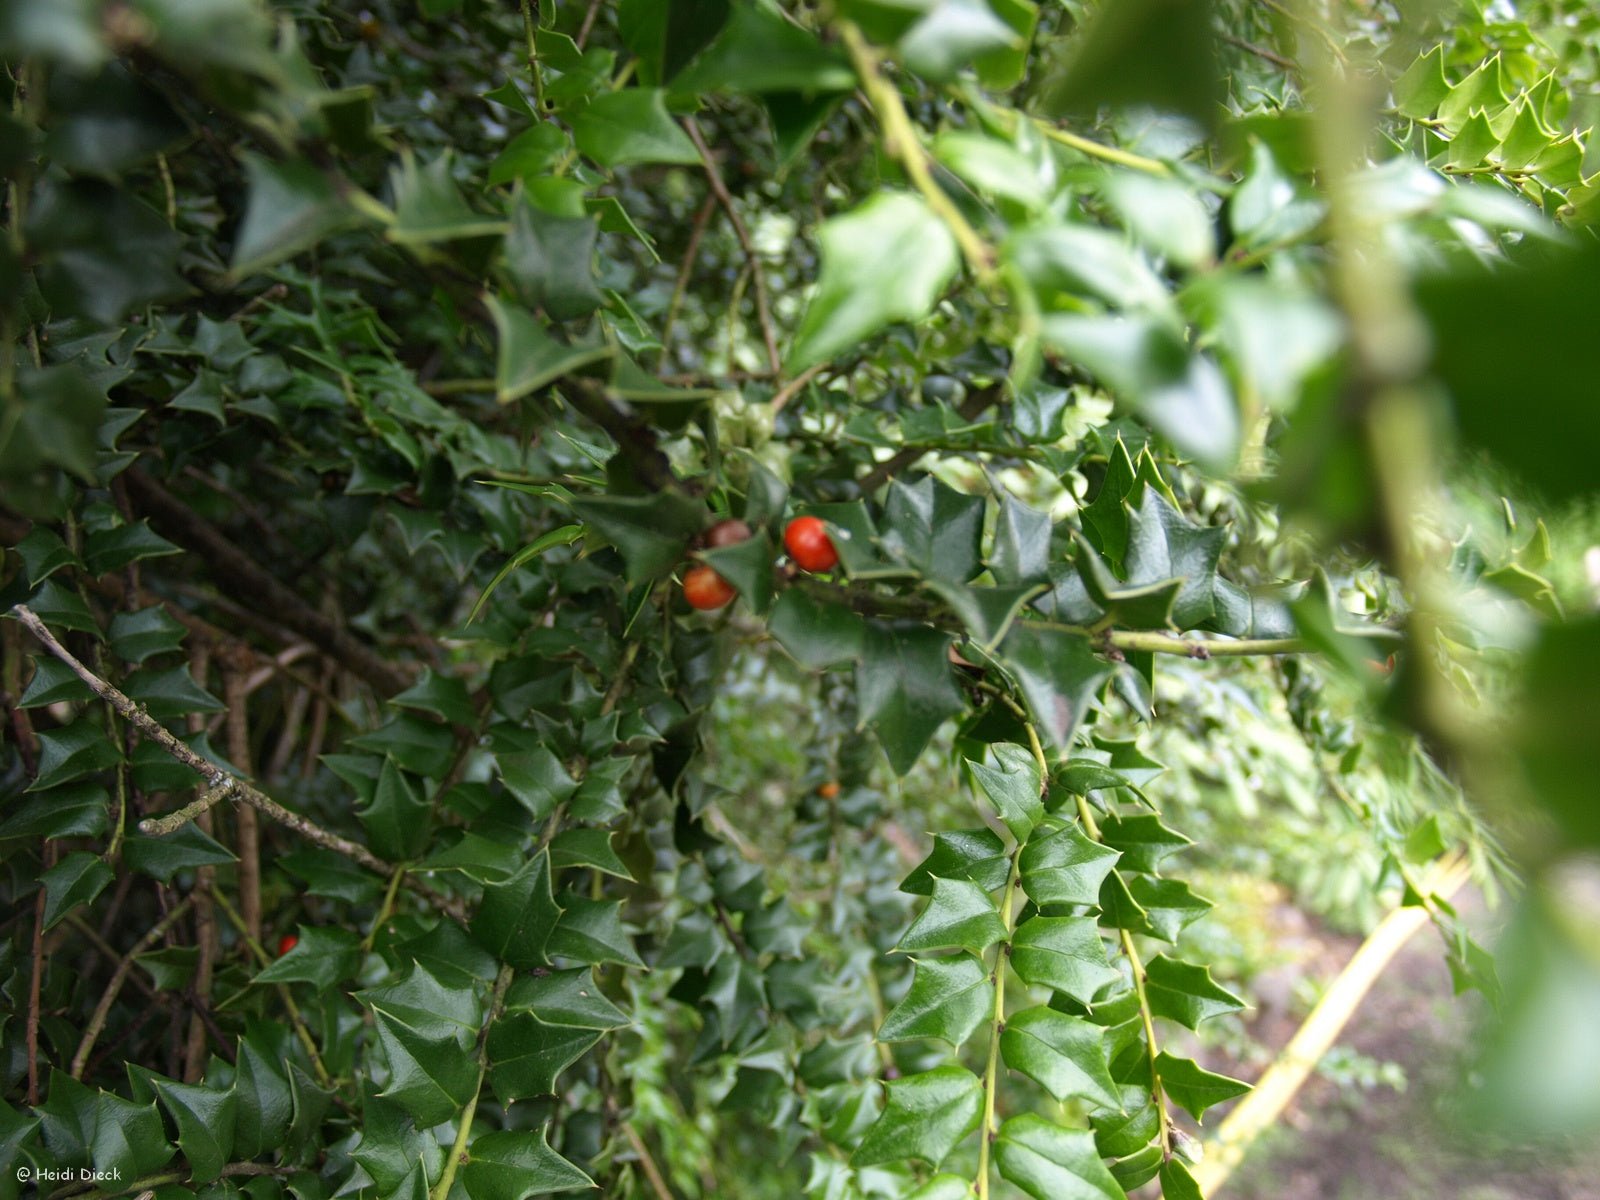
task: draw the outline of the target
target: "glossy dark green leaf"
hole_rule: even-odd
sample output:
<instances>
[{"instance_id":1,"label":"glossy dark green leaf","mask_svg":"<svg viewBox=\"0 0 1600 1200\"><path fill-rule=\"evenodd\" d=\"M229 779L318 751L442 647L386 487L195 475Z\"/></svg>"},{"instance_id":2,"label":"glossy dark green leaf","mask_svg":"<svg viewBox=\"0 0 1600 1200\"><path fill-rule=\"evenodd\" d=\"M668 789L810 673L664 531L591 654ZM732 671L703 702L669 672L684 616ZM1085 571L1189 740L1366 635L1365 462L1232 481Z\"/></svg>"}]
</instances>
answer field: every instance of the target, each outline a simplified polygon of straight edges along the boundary
<instances>
[{"instance_id":1,"label":"glossy dark green leaf","mask_svg":"<svg viewBox=\"0 0 1600 1200\"><path fill-rule=\"evenodd\" d=\"M591 900L565 893L561 897L562 913L546 944L546 952L553 957L559 956L590 964L611 962L638 967L643 965L634 948L632 939L623 926L621 916L622 901Z\"/></svg>"},{"instance_id":2,"label":"glossy dark green leaf","mask_svg":"<svg viewBox=\"0 0 1600 1200\"><path fill-rule=\"evenodd\" d=\"M962 1045L982 1021L992 1017L994 988L988 968L970 953L941 958L914 959L915 972L912 985L900 1002L889 1012L878 1032L879 1039L886 1042L931 1038L942 1040L957 1048Z\"/></svg>"},{"instance_id":3,"label":"glossy dark green leaf","mask_svg":"<svg viewBox=\"0 0 1600 1200\"><path fill-rule=\"evenodd\" d=\"M1110 665L1097 655L1083 637L1021 621L1014 624L999 648L999 659L1017 680L1044 741L1059 752L1067 750L1096 693L1110 675Z\"/></svg>"},{"instance_id":4,"label":"glossy dark green leaf","mask_svg":"<svg viewBox=\"0 0 1600 1200\"><path fill-rule=\"evenodd\" d=\"M566 1025L547 1025L529 1011L505 1014L491 1026L488 1036L489 1078L497 1096L508 1105L519 1099L554 1093L556 1076L598 1042L601 1036L599 1031Z\"/></svg>"},{"instance_id":5,"label":"glossy dark green leaf","mask_svg":"<svg viewBox=\"0 0 1600 1200\"><path fill-rule=\"evenodd\" d=\"M444 1148L432 1137L419 1130L412 1119L401 1106L368 1094L361 1108L360 1139L351 1150L351 1157L364 1168L380 1191L390 1195L403 1191L403 1184L409 1174L420 1167L424 1175L434 1179L439 1175Z\"/></svg>"},{"instance_id":6,"label":"glossy dark green leaf","mask_svg":"<svg viewBox=\"0 0 1600 1200\"><path fill-rule=\"evenodd\" d=\"M696 165L700 160L693 143L667 112L661 90L646 88L629 88L599 96L589 103L573 121L573 132L578 149L602 167L610 168L641 163L670 163Z\"/></svg>"},{"instance_id":7,"label":"glossy dark green leaf","mask_svg":"<svg viewBox=\"0 0 1600 1200\"><path fill-rule=\"evenodd\" d=\"M1035 916L1022 923L1012 938L1010 962L1018 977L1028 983L1062 992L1083 1004L1090 1004L1103 989L1122 978L1110 964L1096 924L1092 918Z\"/></svg>"},{"instance_id":8,"label":"glossy dark green leaf","mask_svg":"<svg viewBox=\"0 0 1600 1200\"><path fill-rule=\"evenodd\" d=\"M935 879L932 884L931 899L897 944L896 949L903 952L949 948L962 948L976 955L1006 936L1006 930L992 899L983 888L967 879Z\"/></svg>"},{"instance_id":9,"label":"glossy dark green leaf","mask_svg":"<svg viewBox=\"0 0 1600 1200\"><path fill-rule=\"evenodd\" d=\"M500 403L508 404L544 387L565 375L610 357L614 351L604 344L570 345L559 342L525 309L487 296L485 302L495 323L498 335L498 350L496 370L496 394Z\"/></svg>"},{"instance_id":10,"label":"glossy dark green leaf","mask_svg":"<svg viewBox=\"0 0 1600 1200\"><path fill-rule=\"evenodd\" d=\"M542 309L551 320L565 321L591 313L605 303L595 279L593 264L598 228L592 216L576 219L553 216L524 203L515 209L505 241L505 268L525 304Z\"/></svg>"},{"instance_id":11,"label":"glossy dark green leaf","mask_svg":"<svg viewBox=\"0 0 1600 1200\"><path fill-rule=\"evenodd\" d=\"M988 566L997 583L1003 586L1023 586L1045 583L1049 579L1050 541L1051 524L1049 515L1023 505L1008 495L1002 503L998 514Z\"/></svg>"},{"instance_id":12,"label":"glossy dark green leaf","mask_svg":"<svg viewBox=\"0 0 1600 1200\"><path fill-rule=\"evenodd\" d=\"M780 593L769 617L768 626L774 637L801 665L811 669L823 669L856 659L861 655L865 627L863 618L845 606L813 596L800 587L787 587Z\"/></svg>"},{"instance_id":13,"label":"glossy dark green leaf","mask_svg":"<svg viewBox=\"0 0 1600 1200\"><path fill-rule=\"evenodd\" d=\"M1121 1108L1121 1102L1107 1066L1103 1028L1049 1007L1034 1007L1013 1014L1006 1020L1000 1043L1006 1064L1036 1080L1059 1101L1077 1097L1099 1107Z\"/></svg>"},{"instance_id":14,"label":"glossy dark green leaf","mask_svg":"<svg viewBox=\"0 0 1600 1200\"><path fill-rule=\"evenodd\" d=\"M1095 905L1099 903L1101 885L1120 857L1120 851L1089 839L1074 822L1036 836L1022 849L1020 860L1021 882L1029 897L1038 905L1057 904Z\"/></svg>"},{"instance_id":15,"label":"glossy dark green leaf","mask_svg":"<svg viewBox=\"0 0 1600 1200\"><path fill-rule=\"evenodd\" d=\"M926 316L961 264L957 247L945 224L915 195L882 192L851 212L830 219L817 231L823 262L816 293L806 311L789 352L787 368L791 372L831 358L895 321L916 321Z\"/></svg>"},{"instance_id":16,"label":"glossy dark green leaf","mask_svg":"<svg viewBox=\"0 0 1600 1200\"><path fill-rule=\"evenodd\" d=\"M894 557L913 566L924 576L962 584L980 569L980 545L985 504L981 496L966 495L927 475L910 486L897 480L890 485L880 529L882 547Z\"/></svg>"},{"instance_id":17,"label":"glossy dark green leaf","mask_svg":"<svg viewBox=\"0 0 1600 1200\"><path fill-rule=\"evenodd\" d=\"M483 899L469 926L472 936L499 959L519 968L531 968L544 965L547 961L545 948L561 914L552 895L548 854L542 851L532 857L518 873L505 882L485 889Z\"/></svg>"},{"instance_id":18,"label":"glossy dark green leaf","mask_svg":"<svg viewBox=\"0 0 1600 1200\"><path fill-rule=\"evenodd\" d=\"M19 709L32 709L65 702L74 703L90 700L95 694L68 664L54 658L40 657L34 660L33 674L17 703Z\"/></svg>"},{"instance_id":19,"label":"glossy dark green leaf","mask_svg":"<svg viewBox=\"0 0 1600 1200\"><path fill-rule=\"evenodd\" d=\"M1146 988L1152 1011L1194 1029L1205 1019L1242 1010L1246 1006L1242 1000L1216 983L1211 977L1210 968L1160 955L1146 963Z\"/></svg>"},{"instance_id":20,"label":"glossy dark green leaf","mask_svg":"<svg viewBox=\"0 0 1600 1200\"><path fill-rule=\"evenodd\" d=\"M238 281L311 248L328 237L358 222L357 216L338 193L326 172L306 161L275 162L253 154L243 157L249 184L249 199L242 225L234 244L229 274Z\"/></svg>"},{"instance_id":21,"label":"glossy dark green leaf","mask_svg":"<svg viewBox=\"0 0 1600 1200\"><path fill-rule=\"evenodd\" d=\"M28 790L37 792L75 781L108 768L122 760L120 750L107 738L101 723L85 716L62 728L38 732L39 752L36 775Z\"/></svg>"},{"instance_id":22,"label":"glossy dark green leaf","mask_svg":"<svg viewBox=\"0 0 1600 1200\"><path fill-rule=\"evenodd\" d=\"M931 627L905 622L893 624L872 620L866 624L862 660L857 670L857 700L861 722L873 728L894 770L902 775L908 772L942 723L966 707L954 681L948 655L950 636Z\"/></svg>"},{"instance_id":23,"label":"glossy dark green leaf","mask_svg":"<svg viewBox=\"0 0 1600 1200\"><path fill-rule=\"evenodd\" d=\"M713 568L736 589L753 612L758 615L765 614L771 605L773 593L773 565L775 554L772 541L763 530L734 545L702 551L698 557Z\"/></svg>"},{"instance_id":24,"label":"glossy dark green leaf","mask_svg":"<svg viewBox=\"0 0 1600 1200\"><path fill-rule=\"evenodd\" d=\"M311 983L317 990L326 990L354 976L360 964L360 949L358 936L348 930L331 926L302 926L297 928L298 942L288 952L275 959L257 974L254 981L258 984L300 982Z\"/></svg>"},{"instance_id":25,"label":"glossy dark green leaf","mask_svg":"<svg viewBox=\"0 0 1600 1200\"><path fill-rule=\"evenodd\" d=\"M1002 839L990 829L981 828L934 834L934 851L899 885L902 892L927 896L932 894L935 881L939 879L970 880L986 893L995 891L1006 882L1010 868L1009 854Z\"/></svg>"},{"instance_id":26,"label":"glossy dark green leaf","mask_svg":"<svg viewBox=\"0 0 1600 1200\"><path fill-rule=\"evenodd\" d=\"M431 828L430 807L417 781L397 765L393 757L385 757L370 803L357 811L372 850L381 857L393 861L405 861L418 857L427 843Z\"/></svg>"},{"instance_id":27,"label":"glossy dark green leaf","mask_svg":"<svg viewBox=\"0 0 1600 1200\"><path fill-rule=\"evenodd\" d=\"M214 866L236 861L233 853L191 822L170 834L157 837L135 834L128 836L124 844L123 861L128 868L168 883L178 872L204 866Z\"/></svg>"},{"instance_id":28,"label":"glossy dark green leaf","mask_svg":"<svg viewBox=\"0 0 1600 1200\"><path fill-rule=\"evenodd\" d=\"M627 565L630 584L658 578L672 570L679 561L692 536L699 531L704 517L704 510L685 497L671 492L648 497L597 495L575 500L573 506L578 516L601 537L617 547Z\"/></svg>"},{"instance_id":29,"label":"glossy dark green leaf","mask_svg":"<svg viewBox=\"0 0 1600 1200\"><path fill-rule=\"evenodd\" d=\"M232 1154L237 1106L236 1094L232 1090L222 1091L207 1087L187 1085L164 1079L155 1079L153 1084L163 1106L177 1125L179 1147L190 1166L194 1183L205 1183L217 1178Z\"/></svg>"},{"instance_id":30,"label":"glossy dark green leaf","mask_svg":"<svg viewBox=\"0 0 1600 1200\"><path fill-rule=\"evenodd\" d=\"M220 700L195 682L185 662L166 668L144 667L131 673L122 682L122 691L142 705L148 713L159 721L166 721L192 713L220 712L224 706Z\"/></svg>"},{"instance_id":31,"label":"glossy dark green leaf","mask_svg":"<svg viewBox=\"0 0 1600 1200\"><path fill-rule=\"evenodd\" d=\"M856 85L855 74L838 50L824 45L815 34L765 9L741 6L733 8L719 35L687 68L672 80L674 93L734 92L744 93L848 91Z\"/></svg>"},{"instance_id":32,"label":"glossy dark green leaf","mask_svg":"<svg viewBox=\"0 0 1600 1200\"><path fill-rule=\"evenodd\" d=\"M582 967L519 978L507 992L505 1002L506 1012L530 1011L546 1025L605 1031L629 1025L629 1018L606 997L594 979L592 968Z\"/></svg>"},{"instance_id":33,"label":"glossy dark green leaf","mask_svg":"<svg viewBox=\"0 0 1600 1200\"><path fill-rule=\"evenodd\" d=\"M1172 854L1192 844L1191 839L1167 827L1156 813L1136 813L1131 815L1111 814L1101 823L1101 841L1121 852L1120 869L1125 871L1155 873L1164 860Z\"/></svg>"},{"instance_id":34,"label":"glossy dark green leaf","mask_svg":"<svg viewBox=\"0 0 1600 1200\"><path fill-rule=\"evenodd\" d=\"M126 662L138 664L153 656L174 651L180 648L187 628L168 613L164 606L155 605L130 612L118 612L113 616L108 629L109 644L113 652Z\"/></svg>"},{"instance_id":35,"label":"glossy dark green leaf","mask_svg":"<svg viewBox=\"0 0 1600 1200\"><path fill-rule=\"evenodd\" d=\"M388 238L402 244L421 244L499 234L505 229L505 220L480 214L468 204L452 175L450 153L445 153L420 166L410 152L403 152L400 163L391 171L391 184L394 194L394 222L388 229Z\"/></svg>"},{"instance_id":36,"label":"glossy dark green leaf","mask_svg":"<svg viewBox=\"0 0 1600 1200\"><path fill-rule=\"evenodd\" d=\"M47 930L53 927L76 908L91 903L115 877L108 866L95 855L85 851L74 851L38 876L39 882L44 891L45 903L42 915L42 928Z\"/></svg>"},{"instance_id":37,"label":"glossy dark green leaf","mask_svg":"<svg viewBox=\"0 0 1600 1200\"><path fill-rule=\"evenodd\" d=\"M95 481L96 457L95 430L106 407L106 394L92 384L75 365L40 368L25 367L18 372L16 396L7 403L7 426L0 430L0 481L25 481L43 468L59 466L86 482ZM46 613L34 602L34 609L43 619ZM42 566L38 581L51 573Z\"/></svg>"},{"instance_id":38,"label":"glossy dark green leaf","mask_svg":"<svg viewBox=\"0 0 1600 1200\"><path fill-rule=\"evenodd\" d=\"M98 784L83 782L48 790L8 807L4 820L0 822L0 840L81 836L95 838L103 836L109 825L108 807L110 799L108 789Z\"/></svg>"},{"instance_id":39,"label":"glossy dark green leaf","mask_svg":"<svg viewBox=\"0 0 1600 1200\"><path fill-rule=\"evenodd\" d=\"M1001 1127L995 1149L1000 1174L1036 1200L1124 1200L1125 1193L1101 1161L1091 1132L1064 1129L1031 1112L1007 1120Z\"/></svg>"},{"instance_id":40,"label":"glossy dark green leaf","mask_svg":"<svg viewBox=\"0 0 1600 1200\"><path fill-rule=\"evenodd\" d=\"M1143 910L1155 935L1169 942L1176 942L1183 930L1204 916L1213 906L1211 902L1191 891L1186 882L1141 875L1132 877L1128 884L1129 893Z\"/></svg>"},{"instance_id":41,"label":"glossy dark green leaf","mask_svg":"<svg viewBox=\"0 0 1600 1200\"><path fill-rule=\"evenodd\" d=\"M531 1131L497 1131L481 1134L472 1142L468 1159L462 1168L460 1178L466 1194L474 1200L522 1200L526 1197L595 1188L595 1184L587 1175L550 1148L542 1129L536 1133Z\"/></svg>"},{"instance_id":42,"label":"glossy dark green leaf","mask_svg":"<svg viewBox=\"0 0 1600 1200\"><path fill-rule=\"evenodd\" d=\"M968 758L967 767L974 781L991 802L997 814L1019 844L1025 843L1045 812L1041 794L1042 774L1030 750L1013 743L997 743L989 748L995 762L994 767Z\"/></svg>"},{"instance_id":43,"label":"glossy dark green leaf","mask_svg":"<svg viewBox=\"0 0 1600 1200\"><path fill-rule=\"evenodd\" d=\"M1199 1121L1207 1108L1242 1095L1250 1090L1250 1085L1241 1081L1207 1071L1192 1060L1177 1057L1163 1051L1157 1055L1156 1066L1165 1095Z\"/></svg>"},{"instance_id":44,"label":"glossy dark green leaf","mask_svg":"<svg viewBox=\"0 0 1600 1200\"><path fill-rule=\"evenodd\" d=\"M983 1094L981 1081L969 1071L953 1064L887 1083L885 1109L850 1158L853 1165L866 1166L917 1158L936 1166L980 1123Z\"/></svg>"},{"instance_id":45,"label":"glossy dark green leaf","mask_svg":"<svg viewBox=\"0 0 1600 1200\"><path fill-rule=\"evenodd\" d=\"M1188 1166L1182 1159L1174 1158L1164 1162L1160 1169L1160 1184L1162 1191L1163 1200L1205 1200Z\"/></svg>"},{"instance_id":46,"label":"glossy dark green leaf","mask_svg":"<svg viewBox=\"0 0 1600 1200\"><path fill-rule=\"evenodd\" d=\"M371 1011L377 1037L390 1068L390 1080L382 1094L412 1115L420 1124L431 1125L451 1118L472 1097L478 1081L477 1065L471 1052L481 1019L481 1005L471 988L446 987L421 967L414 967L406 977L356 994L358 999Z\"/></svg>"}]
</instances>

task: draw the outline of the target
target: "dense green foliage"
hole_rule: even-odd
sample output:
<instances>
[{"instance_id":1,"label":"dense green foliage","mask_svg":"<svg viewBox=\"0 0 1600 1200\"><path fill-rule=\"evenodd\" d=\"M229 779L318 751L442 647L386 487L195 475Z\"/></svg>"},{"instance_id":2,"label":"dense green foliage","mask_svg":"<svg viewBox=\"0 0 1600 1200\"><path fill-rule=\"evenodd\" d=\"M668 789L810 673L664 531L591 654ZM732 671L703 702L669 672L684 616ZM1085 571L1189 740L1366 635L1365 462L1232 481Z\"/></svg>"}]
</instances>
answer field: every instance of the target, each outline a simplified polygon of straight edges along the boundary
<instances>
[{"instance_id":1,"label":"dense green foliage","mask_svg":"<svg viewBox=\"0 0 1600 1200\"><path fill-rule=\"evenodd\" d=\"M1208 1028L1237 1029L1239 957L1194 881L1283 874L1308 904L1359 923L1398 903L1427 907L1456 980L1502 1014L1478 1068L1486 1118L1513 1132L1570 1133L1600 1118L1599 956L1581 863L1598 846L1600 624L1578 559L1594 531L1600 195L1600 18L1584 0L1366 6L1148 0L629 0L512 5L481 0L4 0L0 28L10 104L0 123L7 237L0 244L0 568L6 726L0 756L0 1195L527 1197L1095 1198L1195 1196L1196 1121L1248 1087L1208 1067ZM1460 855L1520 893L1498 968L1429 881ZM783 527L799 513L826 521L841 565L812 575L782 556ZM698 560L733 584L732 607L694 612L680 582ZM709 548L704 531L736 516L752 537Z\"/></svg>"}]
</instances>

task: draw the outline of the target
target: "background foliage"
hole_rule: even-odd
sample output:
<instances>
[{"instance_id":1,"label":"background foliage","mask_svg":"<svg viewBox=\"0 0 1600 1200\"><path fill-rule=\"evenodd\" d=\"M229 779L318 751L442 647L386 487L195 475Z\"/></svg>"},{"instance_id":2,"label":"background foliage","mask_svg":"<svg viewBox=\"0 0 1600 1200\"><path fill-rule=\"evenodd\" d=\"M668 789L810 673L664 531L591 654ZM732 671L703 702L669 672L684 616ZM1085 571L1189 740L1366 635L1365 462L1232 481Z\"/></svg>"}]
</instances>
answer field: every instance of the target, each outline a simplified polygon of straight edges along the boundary
<instances>
[{"instance_id":1,"label":"background foliage","mask_svg":"<svg viewBox=\"0 0 1600 1200\"><path fill-rule=\"evenodd\" d=\"M1594 367L1600 18L1581 0L1445 5L884 0L491 4L473 0L9 0L0 7L7 238L0 245L0 468L5 555L3 639L0 1194L518 1199L568 1190L617 1197L1196 1196L1197 1121L1247 1087L1213 1069L1266 950L1251 941L1251 888L1277 881L1329 920L1363 927L1397 902L1428 908L1457 981L1501 1014L1478 1067L1481 1118L1512 1134L1569 1135L1600 1119L1594 793L1600 628L1581 553L1596 537ZM1429 885L1429 866L1463 856L1518 898L1498 964ZM830 523L842 569L808 577L779 555L784 521L805 512ZM741 594L723 613L691 612L674 580L699 557ZM731 514L755 536L707 550L701 532Z\"/></svg>"}]
</instances>

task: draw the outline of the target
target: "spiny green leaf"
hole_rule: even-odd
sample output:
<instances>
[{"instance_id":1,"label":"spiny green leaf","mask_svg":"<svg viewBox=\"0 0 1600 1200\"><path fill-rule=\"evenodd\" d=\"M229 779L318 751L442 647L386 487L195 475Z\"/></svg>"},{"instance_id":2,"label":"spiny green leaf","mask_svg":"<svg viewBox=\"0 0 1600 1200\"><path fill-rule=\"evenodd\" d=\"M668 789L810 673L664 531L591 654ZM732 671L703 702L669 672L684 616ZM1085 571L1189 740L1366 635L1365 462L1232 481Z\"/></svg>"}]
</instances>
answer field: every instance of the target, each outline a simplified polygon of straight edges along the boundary
<instances>
[{"instance_id":1,"label":"spiny green leaf","mask_svg":"<svg viewBox=\"0 0 1600 1200\"><path fill-rule=\"evenodd\" d=\"M1001 1128L996 1143L996 1159L1001 1175L1037 1200L1125 1200L1125 1194L1100 1159L1092 1134L1085 1130L1065 1130L1030 1112L1007 1120Z\"/></svg>"},{"instance_id":2,"label":"spiny green leaf","mask_svg":"<svg viewBox=\"0 0 1600 1200\"><path fill-rule=\"evenodd\" d=\"M1120 979L1120 973L1109 964L1105 948L1093 918L1035 917L1023 922L1012 939L1010 962L1017 975L1028 983L1058 990L1087 1006L1108 985Z\"/></svg>"},{"instance_id":3,"label":"spiny green leaf","mask_svg":"<svg viewBox=\"0 0 1600 1200\"><path fill-rule=\"evenodd\" d=\"M1026 842L1044 813L1041 791L1042 778L1040 770L1032 754L1027 748L1011 743L1000 743L989 747L997 765L992 767L972 759L965 760L974 779L993 804L997 813L1019 844Z\"/></svg>"},{"instance_id":4,"label":"spiny green leaf","mask_svg":"<svg viewBox=\"0 0 1600 1200\"><path fill-rule=\"evenodd\" d=\"M1035 1079L1060 1102L1076 1096L1101 1107L1118 1108L1122 1105L1106 1063L1103 1028L1084 1020L1042 1005L1015 1013L1006 1020L1000 1044L1007 1065Z\"/></svg>"},{"instance_id":5,"label":"spiny green leaf","mask_svg":"<svg viewBox=\"0 0 1600 1200\"><path fill-rule=\"evenodd\" d=\"M1175 1020L1191 1029L1207 1018L1242 1010L1246 1006L1242 1000L1216 983L1211 977L1210 968L1159 955L1146 964L1146 988L1152 1010L1155 1014Z\"/></svg>"},{"instance_id":6,"label":"spiny green leaf","mask_svg":"<svg viewBox=\"0 0 1600 1200\"><path fill-rule=\"evenodd\" d=\"M915 974L911 988L885 1019L878 1033L879 1040L888 1042L937 1037L956 1048L963 1044L980 1022L990 1015L993 1007L993 986L988 969L973 955L963 953L946 958L915 959Z\"/></svg>"},{"instance_id":7,"label":"spiny green leaf","mask_svg":"<svg viewBox=\"0 0 1600 1200\"><path fill-rule=\"evenodd\" d=\"M917 1158L937 1167L959 1142L979 1126L983 1097L981 1080L964 1068L949 1065L887 1083L885 1109L850 1158L853 1165L860 1167Z\"/></svg>"},{"instance_id":8,"label":"spiny green leaf","mask_svg":"<svg viewBox=\"0 0 1600 1200\"><path fill-rule=\"evenodd\" d=\"M1192 1060L1176 1057L1162 1050L1157 1056L1156 1067L1165 1094L1199 1121L1207 1108L1242 1095L1250 1090L1250 1085L1241 1081L1207 1071Z\"/></svg>"},{"instance_id":9,"label":"spiny green leaf","mask_svg":"<svg viewBox=\"0 0 1600 1200\"><path fill-rule=\"evenodd\" d=\"M1089 839L1076 824L1069 824L1034 838L1023 848L1020 860L1022 886L1036 904L1098 905L1102 881L1110 873L1120 857L1120 851Z\"/></svg>"},{"instance_id":10,"label":"spiny green leaf","mask_svg":"<svg viewBox=\"0 0 1600 1200\"><path fill-rule=\"evenodd\" d=\"M934 879L932 887L932 898L899 941L896 949L903 952L947 948L961 948L977 954L1005 937L1006 929L989 894L977 884L965 879Z\"/></svg>"}]
</instances>

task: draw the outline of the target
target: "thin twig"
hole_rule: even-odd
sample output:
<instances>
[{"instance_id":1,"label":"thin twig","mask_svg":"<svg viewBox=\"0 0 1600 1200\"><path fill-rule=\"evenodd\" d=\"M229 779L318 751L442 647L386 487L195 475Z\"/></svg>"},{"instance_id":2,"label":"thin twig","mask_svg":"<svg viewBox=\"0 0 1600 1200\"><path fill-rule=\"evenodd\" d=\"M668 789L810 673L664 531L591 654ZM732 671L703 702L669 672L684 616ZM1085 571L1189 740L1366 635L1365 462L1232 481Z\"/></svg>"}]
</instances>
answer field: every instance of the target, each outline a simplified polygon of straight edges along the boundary
<instances>
[{"instance_id":1,"label":"thin twig","mask_svg":"<svg viewBox=\"0 0 1600 1200\"><path fill-rule=\"evenodd\" d=\"M1221 32L1218 36L1222 41L1263 59L1287 71L1297 70L1297 64L1292 60L1272 50L1231 34Z\"/></svg>"},{"instance_id":2,"label":"thin twig","mask_svg":"<svg viewBox=\"0 0 1600 1200\"><path fill-rule=\"evenodd\" d=\"M817 363L807 369L794 379L784 385L773 397L768 406L773 414L780 412L787 403L797 395L819 374L828 367L826 363Z\"/></svg>"},{"instance_id":3,"label":"thin twig","mask_svg":"<svg viewBox=\"0 0 1600 1200\"><path fill-rule=\"evenodd\" d=\"M149 950L191 907L194 898L191 894L172 908L119 960L91 1016L71 1061L69 1073L73 1079L81 1079L85 1065L96 1041L103 1030L110 1012L132 968L135 958Z\"/></svg>"},{"instance_id":4,"label":"thin twig","mask_svg":"<svg viewBox=\"0 0 1600 1200\"><path fill-rule=\"evenodd\" d=\"M511 966L503 964L497 976L484 1024L479 1032L477 1050L478 1076L476 1089L461 1114L453 1145L447 1156L441 1176L430 1194L430 1200L447 1200L454 1182L458 1165L468 1157L467 1153L477 1105L487 1073L488 1056L487 1041L490 1028L501 1014L505 995L515 973Z\"/></svg>"},{"instance_id":5,"label":"thin twig","mask_svg":"<svg viewBox=\"0 0 1600 1200\"><path fill-rule=\"evenodd\" d=\"M148 715L138 704L96 675L62 646L38 617L24 604L13 609L22 623L56 657L62 661L121 716L138 726L171 756L214 783L220 782L217 775L227 776ZM374 873L387 877L395 868L361 845L332 833L305 817L288 810L250 784L233 777L231 787L232 793L256 810L320 846L345 856ZM453 917L463 915L460 903L421 881L407 879L407 886Z\"/></svg>"},{"instance_id":6,"label":"thin twig","mask_svg":"<svg viewBox=\"0 0 1600 1200\"><path fill-rule=\"evenodd\" d=\"M636 1155L657 1200L673 1200L672 1194L641 1137L628 1121L621 1122L624 1134Z\"/></svg>"},{"instance_id":7,"label":"thin twig","mask_svg":"<svg viewBox=\"0 0 1600 1200\"><path fill-rule=\"evenodd\" d=\"M900 450L856 481L860 494L867 495L874 491L896 473L922 456L926 451L918 447L911 447ZM997 383L971 393L957 410L957 415L964 421L971 421L999 400L1003 394L1003 384Z\"/></svg>"},{"instance_id":8,"label":"thin twig","mask_svg":"<svg viewBox=\"0 0 1600 1200\"><path fill-rule=\"evenodd\" d=\"M236 874L240 910L251 936L260 941L262 935L260 856L260 828L256 811L247 805L235 810ZM247 775L253 775L247 706L246 656L242 647L236 647L224 675L224 694L227 716L228 755L234 766Z\"/></svg>"},{"instance_id":9,"label":"thin twig","mask_svg":"<svg viewBox=\"0 0 1600 1200\"><path fill-rule=\"evenodd\" d=\"M207 812L230 793L234 782L230 776L222 775L215 784L207 786L195 800L172 813L162 817L144 819L139 824L139 831L145 835L158 837L169 835Z\"/></svg>"},{"instance_id":10,"label":"thin twig","mask_svg":"<svg viewBox=\"0 0 1600 1200\"><path fill-rule=\"evenodd\" d=\"M721 175L714 157L693 117L686 117L683 123L702 160L712 192L726 212L751 271L754 283L757 313L771 371L775 377L781 372L781 358L769 309L768 294L764 270L747 228Z\"/></svg>"},{"instance_id":11,"label":"thin twig","mask_svg":"<svg viewBox=\"0 0 1600 1200\"><path fill-rule=\"evenodd\" d=\"M717 199L714 191L709 191L693 221L688 242L678 272L664 322L661 336L663 365L667 362L668 351L678 312L686 292L698 254L702 238L711 214L716 209Z\"/></svg>"}]
</instances>

